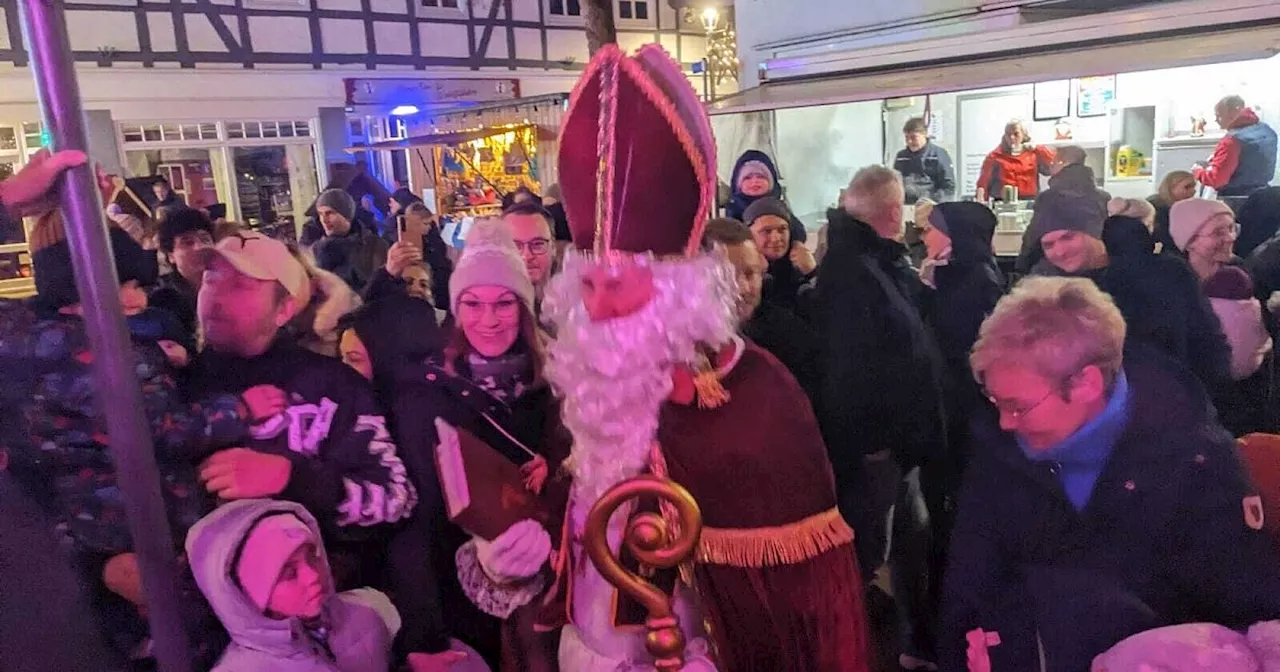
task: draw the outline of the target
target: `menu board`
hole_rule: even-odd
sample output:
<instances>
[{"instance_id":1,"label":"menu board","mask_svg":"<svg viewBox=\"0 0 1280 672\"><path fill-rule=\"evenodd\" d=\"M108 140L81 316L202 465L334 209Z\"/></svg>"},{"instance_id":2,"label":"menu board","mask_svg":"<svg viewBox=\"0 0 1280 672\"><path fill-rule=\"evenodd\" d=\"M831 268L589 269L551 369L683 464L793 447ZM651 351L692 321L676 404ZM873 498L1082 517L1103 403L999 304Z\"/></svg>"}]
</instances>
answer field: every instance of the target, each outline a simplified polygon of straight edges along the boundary
<instances>
[{"instance_id":1,"label":"menu board","mask_svg":"<svg viewBox=\"0 0 1280 672\"><path fill-rule=\"evenodd\" d=\"M1093 117L1105 115L1111 102L1115 99L1116 89L1116 77L1113 75L1101 77L1086 77L1076 80L1078 84L1077 103L1077 117Z\"/></svg>"}]
</instances>

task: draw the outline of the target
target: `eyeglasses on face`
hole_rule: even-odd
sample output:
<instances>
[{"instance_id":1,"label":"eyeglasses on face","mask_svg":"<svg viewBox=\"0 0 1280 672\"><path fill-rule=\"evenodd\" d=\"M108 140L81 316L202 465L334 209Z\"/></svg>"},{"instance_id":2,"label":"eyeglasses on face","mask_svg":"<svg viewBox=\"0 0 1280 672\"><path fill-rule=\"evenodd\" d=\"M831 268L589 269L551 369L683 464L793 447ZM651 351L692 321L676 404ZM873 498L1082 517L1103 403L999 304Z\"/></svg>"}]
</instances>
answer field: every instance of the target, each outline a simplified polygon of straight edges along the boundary
<instances>
[{"instance_id":1,"label":"eyeglasses on face","mask_svg":"<svg viewBox=\"0 0 1280 672\"><path fill-rule=\"evenodd\" d=\"M527 241L522 241L518 240L514 241L518 251L522 253L526 251L534 255L540 256L547 254L550 248L551 241L545 238L537 238Z\"/></svg>"},{"instance_id":2,"label":"eyeglasses on face","mask_svg":"<svg viewBox=\"0 0 1280 672\"><path fill-rule=\"evenodd\" d=\"M491 310L498 317L502 319L509 319L514 317L518 314L519 302L516 298L506 298L493 302L486 302L470 298L464 298L459 301L459 307L464 311L470 314L483 314Z\"/></svg>"},{"instance_id":3,"label":"eyeglasses on face","mask_svg":"<svg viewBox=\"0 0 1280 672\"><path fill-rule=\"evenodd\" d=\"M1016 421L1022 419L1035 410L1051 397L1056 394L1066 395L1072 383L1084 369L1081 369L1062 379L1060 384L1052 386L1046 393L1037 400L1028 404L1020 404L1015 401L997 399L984 385L982 392L991 404L1003 415L1007 416Z\"/></svg>"},{"instance_id":4,"label":"eyeglasses on face","mask_svg":"<svg viewBox=\"0 0 1280 672\"><path fill-rule=\"evenodd\" d=\"M1054 394L1058 391L1051 389L1043 396L1033 403L1021 405L1014 401L1000 400L984 390L984 394L989 401L1002 415L1006 415L1014 420L1020 420L1040 406Z\"/></svg>"}]
</instances>

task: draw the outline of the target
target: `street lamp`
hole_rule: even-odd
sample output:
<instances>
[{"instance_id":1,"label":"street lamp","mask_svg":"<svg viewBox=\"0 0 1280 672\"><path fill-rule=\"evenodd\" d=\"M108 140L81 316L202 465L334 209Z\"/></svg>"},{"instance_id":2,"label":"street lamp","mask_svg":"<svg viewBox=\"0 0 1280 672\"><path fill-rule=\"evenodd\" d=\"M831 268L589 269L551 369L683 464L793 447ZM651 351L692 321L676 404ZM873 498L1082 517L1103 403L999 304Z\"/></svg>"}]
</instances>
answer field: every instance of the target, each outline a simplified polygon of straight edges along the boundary
<instances>
[{"instance_id":1,"label":"street lamp","mask_svg":"<svg viewBox=\"0 0 1280 672\"><path fill-rule=\"evenodd\" d=\"M715 32L719 23L720 15L718 8L714 6L708 6L701 11L700 16L704 29L709 35Z\"/></svg>"}]
</instances>

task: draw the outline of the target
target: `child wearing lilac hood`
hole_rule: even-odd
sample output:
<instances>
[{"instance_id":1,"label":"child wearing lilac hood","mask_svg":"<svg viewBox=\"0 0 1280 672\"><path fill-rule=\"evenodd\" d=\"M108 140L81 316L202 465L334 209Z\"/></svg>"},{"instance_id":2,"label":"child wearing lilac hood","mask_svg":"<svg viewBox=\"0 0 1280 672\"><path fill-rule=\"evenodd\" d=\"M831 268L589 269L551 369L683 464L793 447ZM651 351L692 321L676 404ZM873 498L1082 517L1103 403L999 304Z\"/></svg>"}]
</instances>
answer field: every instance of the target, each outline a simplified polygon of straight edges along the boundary
<instances>
[{"instance_id":1,"label":"child wearing lilac hood","mask_svg":"<svg viewBox=\"0 0 1280 672\"><path fill-rule=\"evenodd\" d=\"M198 585L232 639L213 672L386 672L390 667L391 643L400 626L400 617L386 596L369 588L334 594L333 581L317 523L304 507L291 502L268 500L239 500L222 506L198 522L189 532L185 546Z\"/></svg>"}]
</instances>

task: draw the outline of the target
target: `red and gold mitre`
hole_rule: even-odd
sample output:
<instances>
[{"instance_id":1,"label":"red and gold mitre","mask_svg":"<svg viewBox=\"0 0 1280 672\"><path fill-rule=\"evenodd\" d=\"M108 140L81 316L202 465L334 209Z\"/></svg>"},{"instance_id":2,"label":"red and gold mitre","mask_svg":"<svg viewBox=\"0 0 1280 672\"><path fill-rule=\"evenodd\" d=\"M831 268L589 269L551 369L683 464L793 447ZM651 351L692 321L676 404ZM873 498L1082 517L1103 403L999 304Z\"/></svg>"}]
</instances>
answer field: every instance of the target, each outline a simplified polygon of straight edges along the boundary
<instances>
[{"instance_id":1,"label":"red and gold mitre","mask_svg":"<svg viewBox=\"0 0 1280 672\"><path fill-rule=\"evenodd\" d=\"M600 48L575 87L560 131L559 169L563 201L575 248L603 256L649 254L661 257L694 255L699 249L703 229L713 207L716 191L715 144L706 110L677 63L657 44L646 45L631 57L612 44Z\"/></svg>"}]
</instances>

